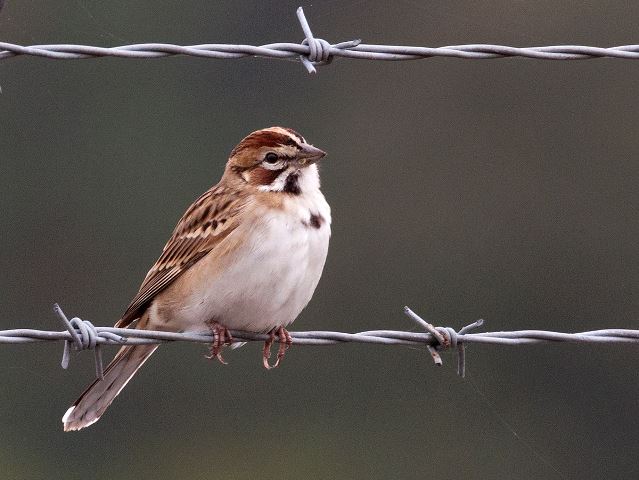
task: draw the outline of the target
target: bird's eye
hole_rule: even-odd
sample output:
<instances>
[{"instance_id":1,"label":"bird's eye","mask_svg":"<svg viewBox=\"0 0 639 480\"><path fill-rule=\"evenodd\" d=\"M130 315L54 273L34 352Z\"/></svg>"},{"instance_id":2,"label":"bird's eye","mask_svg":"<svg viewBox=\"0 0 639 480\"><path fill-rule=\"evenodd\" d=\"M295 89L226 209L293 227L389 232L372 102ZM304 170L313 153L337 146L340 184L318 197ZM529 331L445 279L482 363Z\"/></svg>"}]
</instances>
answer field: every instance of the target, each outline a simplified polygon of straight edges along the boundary
<instances>
[{"instance_id":1,"label":"bird's eye","mask_svg":"<svg viewBox=\"0 0 639 480\"><path fill-rule=\"evenodd\" d=\"M264 159L267 163L273 164L277 162L278 161L278 157L276 153L270 152L268 153L267 153Z\"/></svg>"}]
</instances>

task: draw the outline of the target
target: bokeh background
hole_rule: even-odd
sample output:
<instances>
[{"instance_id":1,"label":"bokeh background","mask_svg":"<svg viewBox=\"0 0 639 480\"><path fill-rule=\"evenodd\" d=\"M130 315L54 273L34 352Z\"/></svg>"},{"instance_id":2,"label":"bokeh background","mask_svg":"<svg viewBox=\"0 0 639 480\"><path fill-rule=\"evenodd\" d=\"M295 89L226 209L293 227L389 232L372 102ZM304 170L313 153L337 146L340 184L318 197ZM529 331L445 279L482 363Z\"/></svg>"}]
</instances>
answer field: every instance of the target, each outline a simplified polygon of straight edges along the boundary
<instances>
[{"instance_id":1,"label":"bokeh background","mask_svg":"<svg viewBox=\"0 0 639 480\"><path fill-rule=\"evenodd\" d=\"M68 312L107 326L119 318L186 206L220 177L228 152L247 132L275 124L293 127L330 154L322 166L323 189L333 208L333 237L325 272L313 300L294 328L351 331L376 328L415 330L401 310L406 303L433 323L458 327L484 317L487 330L541 329L573 331L615 327L639 328L639 162L639 62L609 59L563 62L516 59L488 60L433 59L399 63L337 60L310 77L299 63L264 59L222 60L175 58L148 60L104 59L63 61L22 57L0 62L1 328L61 329L50 308L57 300ZM4 479L234 478L462 478L547 479L636 478L639 473L639 353L635 346L470 347L466 380L455 376L453 354L444 355L445 367L436 369L424 349L357 345L291 349L281 369L267 372L260 365L259 344L227 353L228 367L204 360L205 346L179 343L162 347L94 427L64 435L59 418L93 377L92 353L74 355L69 372L59 368L61 343L0 347L0 470ZM514 1L367 1L316 1L303 6L316 36L335 42L361 37L367 43L437 46L468 43L523 45L579 44L609 46L638 42L639 3L628 2ZM303 39L292 1L10 1L0 13L0 40L19 44L76 43L107 46L143 42L260 44Z\"/></svg>"}]
</instances>

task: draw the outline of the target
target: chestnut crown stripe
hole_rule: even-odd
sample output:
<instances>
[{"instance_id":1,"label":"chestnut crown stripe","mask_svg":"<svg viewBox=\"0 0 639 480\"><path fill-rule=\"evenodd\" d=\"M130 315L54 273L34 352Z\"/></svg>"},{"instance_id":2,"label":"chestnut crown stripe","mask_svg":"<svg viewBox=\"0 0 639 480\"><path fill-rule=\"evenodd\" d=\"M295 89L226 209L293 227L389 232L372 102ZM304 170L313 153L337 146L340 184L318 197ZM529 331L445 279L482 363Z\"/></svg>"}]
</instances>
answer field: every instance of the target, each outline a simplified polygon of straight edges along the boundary
<instances>
[{"instance_id":1,"label":"chestnut crown stripe","mask_svg":"<svg viewBox=\"0 0 639 480\"><path fill-rule=\"evenodd\" d=\"M263 130L255 132L245 138L232 150L231 155L232 157L240 154L247 149L255 150L264 147L268 147L291 146L299 149L301 148L296 139L303 142L303 137L294 131L289 129L281 129L288 131L291 135L272 130Z\"/></svg>"}]
</instances>

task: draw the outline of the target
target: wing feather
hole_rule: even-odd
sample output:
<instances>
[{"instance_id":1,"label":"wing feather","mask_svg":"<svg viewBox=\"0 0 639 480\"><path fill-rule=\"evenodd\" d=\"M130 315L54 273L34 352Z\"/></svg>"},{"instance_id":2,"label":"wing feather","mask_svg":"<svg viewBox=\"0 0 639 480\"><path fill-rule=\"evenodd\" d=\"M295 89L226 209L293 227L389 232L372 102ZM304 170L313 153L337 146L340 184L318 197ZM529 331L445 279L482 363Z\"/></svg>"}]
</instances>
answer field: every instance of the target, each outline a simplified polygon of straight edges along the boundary
<instances>
[{"instance_id":1,"label":"wing feather","mask_svg":"<svg viewBox=\"0 0 639 480\"><path fill-rule=\"evenodd\" d=\"M180 275L215 247L235 229L238 223L236 217L246 203L244 196L221 185L216 185L200 196L189 208L177 224L161 255L147 274L137 293L121 319L115 324L122 329L141 316L153 298L170 284Z\"/></svg>"}]
</instances>

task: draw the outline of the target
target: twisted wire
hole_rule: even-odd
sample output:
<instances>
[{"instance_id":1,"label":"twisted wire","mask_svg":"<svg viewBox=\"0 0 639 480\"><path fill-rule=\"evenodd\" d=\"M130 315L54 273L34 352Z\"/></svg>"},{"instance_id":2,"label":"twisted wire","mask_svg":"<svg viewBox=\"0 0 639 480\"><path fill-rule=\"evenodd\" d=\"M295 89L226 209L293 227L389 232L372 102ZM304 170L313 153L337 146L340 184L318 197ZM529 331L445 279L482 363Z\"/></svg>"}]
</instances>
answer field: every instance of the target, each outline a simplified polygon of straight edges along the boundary
<instances>
[{"instance_id":1,"label":"twisted wire","mask_svg":"<svg viewBox=\"0 0 639 480\"><path fill-rule=\"evenodd\" d=\"M528 330L470 333L462 334L458 330L456 338L458 344L486 344L515 346L548 343L594 343L621 344L626 343L639 344L639 330L623 329L605 329L585 332L569 333L539 330ZM438 345L437 341L431 334L396 330L373 330L355 333L328 331L308 331L290 332L295 344L319 346L347 343L363 343L393 345ZM115 328L98 326L94 328L97 335L94 345L137 345L158 344L177 341L200 343L210 343L213 338L208 332L194 333L182 333ZM51 331L23 328L0 331L0 344L19 344L52 341L74 341L69 331ZM269 335L242 331L229 330L233 337L243 342L268 340ZM124 340L117 340L109 334L120 337ZM451 327L436 327L447 330Z\"/></svg>"},{"instance_id":2,"label":"twisted wire","mask_svg":"<svg viewBox=\"0 0 639 480\"><path fill-rule=\"evenodd\" d=\"M404 313L426 332L416 332L389 330L373 330L354 333L327 331L311 331L289 332L294 345L323 346L347 343L359 343L389 345L421 346L427 349L436 365L443 365L439 352L448 349L456 349L458 362L457 374L465 376L465 347L469 344L520 345L552 343L639 344L639 330L623 329L607 329L574 333L532 330L468 333L484 324L481 319L458 330L450 327L434 327L405 306ZM90 322L75 317L69 321L57 303L54 309L67 331L47 331L31 329L17 329L0 331L0 344L19 344L40 342L63 341L65 345L62 363L63 369L68 367L71 348L78 350L90 349L94 351L97 377L102 379L103 371L100 345L138 345L159 344L178 341L211 344L214 339L210 332L187 332L183 333L141 330L131 328L97 327ZM234 340L244 342L258 341L262 342L271 339L268 334L231 330Z\"/></svg>"},{"instance_id":3,"label":"twisted wire","mask_svg":"<svg viewBox=\"0 0 639 480\"><path fill-rule=\"evenodd\" d=\"M33 45L25 46L0 41L0 60L21 56L33 56L54 59L81 59L101 57L140 58L156 58L180 55L220 59L236 59L246 57L259 57L281 59L299 59L309 73L316 73L316 66L328 64L336 57L368 60L399 61L423 59L437 57L450 57L466 59L487 59L517 57L551 60L577 60L599 58L639 59L639 44L634 44L610 47L600 47L577 45L565 45L526 47L517 47L489 44L475 44L434 47L404 46L361 44L361 39L332 44L323 39L314 37L301 6L296 12L306 39L299 43L275 43L258 46L226 44L205 44L185 46L162 43L147 43L107 47L67 44Z\"/></svg>"}]
</instances>

